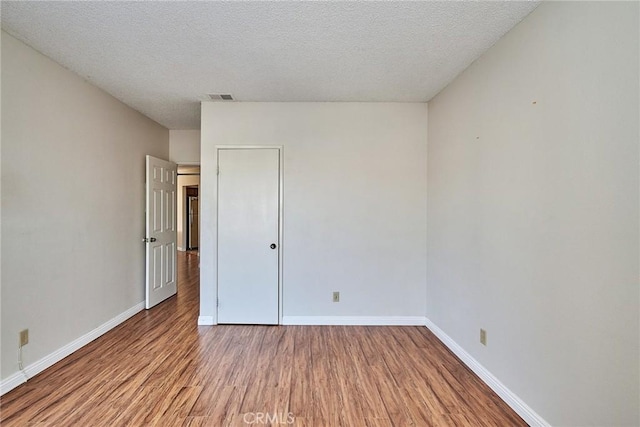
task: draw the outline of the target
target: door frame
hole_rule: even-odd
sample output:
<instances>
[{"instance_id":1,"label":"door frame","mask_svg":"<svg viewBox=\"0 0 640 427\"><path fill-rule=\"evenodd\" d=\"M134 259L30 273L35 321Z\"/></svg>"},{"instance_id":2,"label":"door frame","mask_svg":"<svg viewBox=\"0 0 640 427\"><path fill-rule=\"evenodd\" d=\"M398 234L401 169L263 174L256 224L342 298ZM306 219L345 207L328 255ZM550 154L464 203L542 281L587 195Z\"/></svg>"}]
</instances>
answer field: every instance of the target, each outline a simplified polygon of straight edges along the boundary
<instances>
[{"instance_id":1,"label":"door frame","mask_svg":"<svg viewBox=\"0 0 640 427\"><path fill-rule=\"evenodd\" d=\"M220 150L238 150L277 149L279 156L279 179L278 188L279 192L278 209L278 240L277 244L278 258L278 324L282 326L283 312L283 249L284 235L283 231L284 215L284 145L215 145L214 157L215 177L215 196L213 199L213 210L215 213L215 230L214 258L215 290L214 300L215 314L215 324L218 324L218 306L217 302L219 281L218 276L218 236L219 232L218 215L218 201L219 193L218 188L219 182L218 178L219 154Z\"/></svg>"}]
</instances>

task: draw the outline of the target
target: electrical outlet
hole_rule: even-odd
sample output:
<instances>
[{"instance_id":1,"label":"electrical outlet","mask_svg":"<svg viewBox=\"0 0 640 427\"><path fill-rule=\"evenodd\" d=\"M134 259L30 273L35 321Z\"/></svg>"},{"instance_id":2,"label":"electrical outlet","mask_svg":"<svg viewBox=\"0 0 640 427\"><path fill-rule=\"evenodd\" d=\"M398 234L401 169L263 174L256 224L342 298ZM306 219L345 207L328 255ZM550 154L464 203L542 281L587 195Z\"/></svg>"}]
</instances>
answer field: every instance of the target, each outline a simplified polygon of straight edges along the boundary
<instances>
[{"instance_id":1,"label":"electrical outlet","mask_svg":"<svg viewBox=\"0 0 640 427\"><path fill-rule=\"evenodd\" d=\"M29 343L29 330L27 329L24 330L20 331L19 336L19 346L21 347Z\"/></svg>"},{"instance_id":2,"label":"electrical outlet","mask_svg":"<svg viewBox=\"0 0 640 427\"><path fill-rule=\"evenodd\" d=\"M486 346L487 344L487 335L486 330L482 329L480 329L480 343Z\"/></svg>"},{"instance_id":3,"label":"electrical outlet","mask_svg":"<svg viewBox=\"0 0 640 427\"><path fill-rule=\"evenodd\" d=\"M340 293L338 292L333 292L333 302L339 302L340 298Z\"/></svg>"}]
</instances>

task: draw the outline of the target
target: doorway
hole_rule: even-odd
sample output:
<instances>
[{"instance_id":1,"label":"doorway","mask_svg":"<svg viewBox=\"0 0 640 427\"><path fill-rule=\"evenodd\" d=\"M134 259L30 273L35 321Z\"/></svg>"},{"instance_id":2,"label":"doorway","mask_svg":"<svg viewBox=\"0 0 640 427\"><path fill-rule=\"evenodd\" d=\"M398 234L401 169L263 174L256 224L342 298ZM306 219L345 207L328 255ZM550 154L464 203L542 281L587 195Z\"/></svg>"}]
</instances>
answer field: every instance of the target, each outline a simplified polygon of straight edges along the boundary
<instances>
[{"instance_id":1,"label":"doorway","mask_svg":"<svg viewBox=\"0 0 640 427\"><path fill-rule=\"evenodd\" d=\"M185 214L186 222L186 247L188 251L193 250L197 250L199 245L199 205L198 192L199 190L197 186L186 187L186 195L187 199L185 205L186 210Z\"/></svg>"},{"instance_id":2,"label":"doorway","mask_svg":"<svg viewBox=\"0 0 640 427\"><path fill-rule=\"evenodd\" d=\"M178 251L198 251L200 241L199 206L200 196L199 192L200 178L200 165L178 165L178 174L177 235L177 242ZM198 198L197 202L189 198Z\"/></svg>"},{"instance_id":3,"label":"doorway","mask_svg":"<svg viewBox=\"0 0 640 427\"><path fill-rule=\"evenodd\" d=\"M178 164L177 171L178 192L177 199L177 230L178 250L177 254L178 268L178 299L185 302L191 307L191 302L194 297L199 298L200 255L199 251L200 233L199 221L200 215L200 208L199 203L193 203L193 199L200 200L199 188L200 182L200 164Z\"/></svg>"}]
</instances>

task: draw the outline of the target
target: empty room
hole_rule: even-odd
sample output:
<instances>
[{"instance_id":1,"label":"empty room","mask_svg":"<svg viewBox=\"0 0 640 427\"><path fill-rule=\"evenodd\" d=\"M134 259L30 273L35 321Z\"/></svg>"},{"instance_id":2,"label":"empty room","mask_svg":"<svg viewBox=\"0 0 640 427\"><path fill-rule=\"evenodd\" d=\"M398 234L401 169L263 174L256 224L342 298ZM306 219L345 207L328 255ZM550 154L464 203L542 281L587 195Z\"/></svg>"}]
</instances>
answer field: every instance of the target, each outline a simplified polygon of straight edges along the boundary
<instances>
[{"instance_id":1,"label":"empty room","mask_svg":"<svg viewBox=\"0 0 640 427\"><path fill-rule=\"evenodd\" d=\"M220 426L279 425L314 426L640 426L640 2L452 1L249 1L227 2L205 1L1 1L0 159L0 425L5 426Z\"/></svg>"}]
</instances>

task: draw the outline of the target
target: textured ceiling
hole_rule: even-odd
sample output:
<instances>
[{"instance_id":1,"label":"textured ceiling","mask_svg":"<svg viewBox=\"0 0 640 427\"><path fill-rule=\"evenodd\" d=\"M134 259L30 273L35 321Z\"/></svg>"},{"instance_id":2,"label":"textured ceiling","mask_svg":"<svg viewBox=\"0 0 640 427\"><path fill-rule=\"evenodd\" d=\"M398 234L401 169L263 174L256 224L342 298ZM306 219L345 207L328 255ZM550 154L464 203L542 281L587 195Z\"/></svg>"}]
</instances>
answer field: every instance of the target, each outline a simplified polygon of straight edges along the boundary
<instances>
[{"instance_id":1,"label":"textured ceiling","mask_svg":"<svg viewBox=\"0 0 640 427\"><path fill-rule=\"evenodd\" d=\"M200 102L210 93L231 93L237 101L379 101L424 102L430 99L540 3L536 2L144 2L1 2L3 29L169 129L200 129Z\"/></svg>"}]
</instances>

